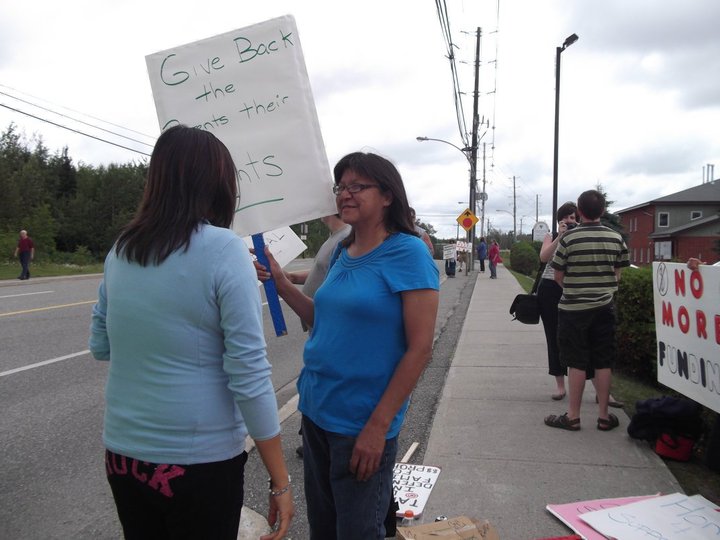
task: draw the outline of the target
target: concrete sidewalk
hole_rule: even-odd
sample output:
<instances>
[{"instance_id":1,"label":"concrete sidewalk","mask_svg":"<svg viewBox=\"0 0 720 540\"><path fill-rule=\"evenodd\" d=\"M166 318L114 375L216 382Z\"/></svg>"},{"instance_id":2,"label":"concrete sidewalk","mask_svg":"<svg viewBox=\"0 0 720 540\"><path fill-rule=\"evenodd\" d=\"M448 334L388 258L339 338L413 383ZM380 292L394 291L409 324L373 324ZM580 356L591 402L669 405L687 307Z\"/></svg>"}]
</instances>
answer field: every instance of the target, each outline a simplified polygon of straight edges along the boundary
<instances>
[{"instance_id":1,"label":"concrete sidewalk","mask_svg":"<svg viewBox=\"0 0 720 540\"><path fill-rule=\"evenodd\" d=\"M502 540L526 540L570 534L570 530L545 509L546 504L625 496L681 492L681 488L662 460L643 442L630 439L626 431L629 419L622 410L612 409L620 420L620 427L607 433L596 430L597 409L594 390L590 383L586 383L579 433L546 427L542 421L547 414L563 414L567 409L567 398L559 403L549 399L555 388L553 376L548 375L546 344L542 325L525 325L511 319L508 309L515 295L524 292L513 276L501 264L498 268L498 280L488 280L489 273L476 273L477 281L458 344L435 417L423 463L442 467L442 472L424 511L424 522L430 522L438 515L463 515L491 520Z\"/></svg>"}]
</instances>

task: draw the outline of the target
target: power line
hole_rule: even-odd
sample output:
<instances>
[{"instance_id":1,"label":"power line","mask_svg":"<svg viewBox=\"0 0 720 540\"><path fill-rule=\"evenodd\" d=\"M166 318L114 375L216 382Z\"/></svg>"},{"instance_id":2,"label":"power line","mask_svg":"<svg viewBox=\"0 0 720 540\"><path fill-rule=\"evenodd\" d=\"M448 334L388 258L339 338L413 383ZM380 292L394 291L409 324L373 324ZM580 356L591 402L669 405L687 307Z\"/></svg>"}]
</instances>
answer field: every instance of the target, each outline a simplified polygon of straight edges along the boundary
<instances>
[{"instance_id":1,"label":"power line","mask_svg":"<svg viewBox=\"0 0 720 540\"><path fill-rule=\"evenodd\" d=\"M76 110L66 106L57 104L43 98L38 97L18 89L0 83L0 87L2 87L12 91L46 103L87 117L132 133L146 137L155 141L156 136L146 134L136 130L111 122L89 114L81 111ZM54 111L57 114L61 114Z\"/></svg>"},{"instance_id":2,"label":"power line","mask_svg":"<svg viewBox=\"0 0 720 540\"><path fill-rule=\"evenodd\" d=\"M13 111L50 124L87 137L137 153L150 157L150 154L131 148L119 144L75 129L57 123L20 110L1 103L0 106Z\"/></svg>"},{"instance_id":3,"label":"power line","mask_svg":"<svg viewBox=\"0 0 720 540\"><path fill-rule=\"evenodd\" d=\"M6 96L21 102L59 116L99 130L112 135L152 148L153 145L106 129L79 119L71 117L61 113L23 99L4 92L0 91L0 95Z\"/></svg>"}]
</instances>

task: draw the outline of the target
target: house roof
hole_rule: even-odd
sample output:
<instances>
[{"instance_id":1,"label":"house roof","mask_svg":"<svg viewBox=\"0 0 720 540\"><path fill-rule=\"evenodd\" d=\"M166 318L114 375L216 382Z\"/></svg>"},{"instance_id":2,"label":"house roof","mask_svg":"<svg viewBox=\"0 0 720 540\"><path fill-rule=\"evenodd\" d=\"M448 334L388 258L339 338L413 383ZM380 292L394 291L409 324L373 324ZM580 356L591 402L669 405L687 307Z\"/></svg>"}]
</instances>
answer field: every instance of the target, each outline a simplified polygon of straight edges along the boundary
<instances>
[{"instance_id":1,"label":"house roof","mask_svg":"<svg viewBox=\"0 0 720 540\"><path fill-rule=\"evenodd\" d=\"M695 228L716 222L720 222L720 214L716 214L705 218L694 220L688 223L672 228L664 229L661 231L656 231L648 235L648 237L653 239L669 237Z\"/></svg>"},{"instance_id":2,"label":"house roof","mask_svg":"<svg viewBox=\"0 0 720 540\"><path fill-rule=\"evenodd\" d=\"M621 210L615 213L620 214L652 204L676 204L699 203L720 203L720 178L710 182L704 183L681 191Z\"/></svg>"}]
</instances>

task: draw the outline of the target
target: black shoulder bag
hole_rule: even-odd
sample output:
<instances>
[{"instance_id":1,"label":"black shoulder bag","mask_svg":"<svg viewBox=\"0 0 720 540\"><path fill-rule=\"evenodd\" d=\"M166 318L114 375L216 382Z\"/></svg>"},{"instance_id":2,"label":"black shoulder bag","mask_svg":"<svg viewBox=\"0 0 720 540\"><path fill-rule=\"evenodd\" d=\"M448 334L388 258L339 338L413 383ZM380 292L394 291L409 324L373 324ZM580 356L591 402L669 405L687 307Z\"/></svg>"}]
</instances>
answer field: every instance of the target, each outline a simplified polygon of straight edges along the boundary
<instances>
[{"instance_id":1,"label":"black shoulder bag","mask_svg":"<svg viewBox=\"0 0 720 540\"><path fill-rule=\"evenodd\" d=\"M536 292L543 272L546 264L542 263L539 269L533 286L529 294L521 294L517 295L510 306L509 313L513 316L513 320L517 320L524 324L538 324L540 319L540 310Z\"/></svg>"}]
</instances>

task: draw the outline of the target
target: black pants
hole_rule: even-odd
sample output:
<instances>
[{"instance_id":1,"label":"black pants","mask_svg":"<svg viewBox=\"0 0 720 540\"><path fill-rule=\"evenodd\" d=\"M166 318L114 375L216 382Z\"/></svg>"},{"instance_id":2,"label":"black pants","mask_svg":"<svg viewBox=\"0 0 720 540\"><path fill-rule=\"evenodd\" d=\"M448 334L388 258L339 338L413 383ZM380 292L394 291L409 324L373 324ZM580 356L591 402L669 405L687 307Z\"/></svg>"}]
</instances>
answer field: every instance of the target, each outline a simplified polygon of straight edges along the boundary
<instances>
[{"instance_id":1,"label":"black pants","mask_svg":"<svg viewBox=\"0 0 720 540\"><path fill-rule=\"evenodd\" d=\"M548 373L553 376L567 375L567 369L560 364L557 332L558 324L558 304L562 294L562 288L553 280L543 278L540 282L537 293L537 298L540 308L540 313L546 337L549 369Z\"/></svg>"},{"instance_id":2,"label":"black pants","mask_svg":"<svg viewBox=\"0 0 720 540\"><path fill-rule=\"evenodd\" d=\"M238 532L244 493L243 489L244 469L247 458L246 451L227 461L190 465L158 464L145 462L106 451L106 472L116 505L124 536L128 540L171 540L207 538L222 540L236 540Z\"/></svg>"}]
</instances>

